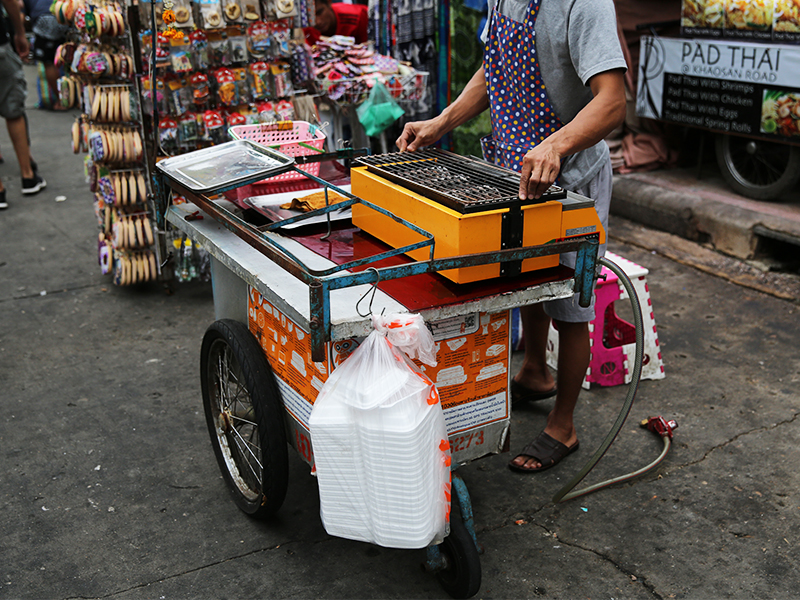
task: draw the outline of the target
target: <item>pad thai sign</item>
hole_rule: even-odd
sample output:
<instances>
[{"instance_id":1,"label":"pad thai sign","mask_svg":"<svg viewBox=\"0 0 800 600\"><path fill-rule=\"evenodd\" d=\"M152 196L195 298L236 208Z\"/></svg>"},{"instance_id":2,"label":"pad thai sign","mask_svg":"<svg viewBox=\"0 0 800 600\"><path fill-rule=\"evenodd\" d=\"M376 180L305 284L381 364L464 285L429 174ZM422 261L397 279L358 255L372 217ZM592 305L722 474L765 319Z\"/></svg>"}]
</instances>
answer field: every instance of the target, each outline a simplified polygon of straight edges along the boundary
<instances>
[{"instance_id":1,"label":"pad thai sign","mask_svg":"<svg viewBox=\"0 0 800 600\"><path fill-rule=\"evenodd\" d=\"M764 137L800 138L800 66L800 46L762 44L716 40L657 38L646 36L642 38L636 112L640 116L720 131Z\"/></svg>"}]
</instances>

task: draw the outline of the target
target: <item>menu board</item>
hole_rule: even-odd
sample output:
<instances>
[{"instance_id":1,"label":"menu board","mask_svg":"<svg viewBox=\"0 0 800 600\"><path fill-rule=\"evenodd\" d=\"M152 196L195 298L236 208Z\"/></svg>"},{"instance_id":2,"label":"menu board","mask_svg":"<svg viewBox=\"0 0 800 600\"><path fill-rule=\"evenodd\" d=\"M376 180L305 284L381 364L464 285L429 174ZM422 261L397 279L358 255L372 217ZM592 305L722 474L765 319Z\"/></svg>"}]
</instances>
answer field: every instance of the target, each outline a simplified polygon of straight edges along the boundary
<instances>
[{"instance_id":1,"label":"menu board","mask_svg":"<svg viewBox=\"0 0 800 600\"><path fill-rule=\"evenodd\" d=\"M717 131L800 143L800 46L750 43L726 40L659 38L646 36L642 38L637 99L637 115Z\"/></svg>"},{"instance_id":2,"label":"menu board","mask_svg":"<svg viewBox=\"0 0 800 600\"><path fill-rule=\"evenodd\" d=\"M681 33L686 36L781 42L785 43L800 42L800 6L793 0L682 0Z\"/></svg>"}]
</instances>

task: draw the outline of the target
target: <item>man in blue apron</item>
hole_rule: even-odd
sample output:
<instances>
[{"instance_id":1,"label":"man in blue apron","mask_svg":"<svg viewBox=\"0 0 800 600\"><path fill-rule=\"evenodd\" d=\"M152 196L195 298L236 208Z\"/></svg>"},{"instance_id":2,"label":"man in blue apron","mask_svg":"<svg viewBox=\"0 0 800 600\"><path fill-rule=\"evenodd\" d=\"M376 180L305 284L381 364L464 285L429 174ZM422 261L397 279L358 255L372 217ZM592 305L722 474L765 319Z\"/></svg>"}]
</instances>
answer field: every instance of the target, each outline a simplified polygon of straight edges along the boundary
<instances>
[{"instance_id":1,"label":"man in blue apron","mask_svg":"<svg viewBox=\"0 0 800 600\"><path fill-rule=\"evenodd\" d=\"M481 39L486 43L483 64L454 103L432 120L408 123L396 144L401 151L412 151L431 144L487 108L491 110L492 134L481 140L485 159L521 172L520 198L539 198L555 181L564 188L594 199L596 210L606 230L613 178L605 136L622 123L625 115L624 74L626 65L617 33L615 9L612 0L489 0L489 18ZM557 397L543 432L520 452L509 464L512 469L528 472L546 470L579 447L572 415L589 361L589 322L594 319L594 307L580 308L575 297L522 308L525 343L524 366L511 382L513 403ZM545 349L551 318L559 331L558 385L547 368ZM574 267L574 255L562 255L561 263Z\"/></svg>"}]
</instances>

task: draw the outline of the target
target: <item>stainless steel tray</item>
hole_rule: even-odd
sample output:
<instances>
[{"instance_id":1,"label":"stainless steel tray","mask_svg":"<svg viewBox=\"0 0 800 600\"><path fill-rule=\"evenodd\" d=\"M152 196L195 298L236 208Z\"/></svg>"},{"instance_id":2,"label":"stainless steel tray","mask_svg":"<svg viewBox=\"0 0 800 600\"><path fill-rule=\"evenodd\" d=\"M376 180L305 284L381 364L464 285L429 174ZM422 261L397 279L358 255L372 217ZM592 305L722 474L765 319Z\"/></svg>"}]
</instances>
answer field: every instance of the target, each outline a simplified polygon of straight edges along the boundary
<instances>
[{"instance_id":1,"label":"stainless steel tray","mask_svg":"<svg viewBox=\"0 0 800 600\"><path fill-rule=\"evenodd\" d=\"M323 188L315 188L306 190L290 192L282 192L269 195L252 196L244 199L242 202L274 222L280 221L304 214L299 211L280 208L280 205L289 202L294 198L299 198L318 191ZM325 223L327 219L326 215L319 215L283 226L284 229L293 229L314 224ZM333 222L351 219L351 208L330 212L330 220ZM343 191L350 192L350 184L339 186Z\"/></svg>"},{"instance_id":2,"label":"stainless steel tray","mask_svg":"<svg viewBox=\"0 0 800 600\"><path fill-rule=\"evenodd\" d=\"M248 140L236 140L169 158L156 163L156 168L169 177L198 193L213 193L222 189L231 187L249 180L258 180L280 174L291 169L294 164L294 159L270 148L256 144Z\"/></svg>"}]
</instances>

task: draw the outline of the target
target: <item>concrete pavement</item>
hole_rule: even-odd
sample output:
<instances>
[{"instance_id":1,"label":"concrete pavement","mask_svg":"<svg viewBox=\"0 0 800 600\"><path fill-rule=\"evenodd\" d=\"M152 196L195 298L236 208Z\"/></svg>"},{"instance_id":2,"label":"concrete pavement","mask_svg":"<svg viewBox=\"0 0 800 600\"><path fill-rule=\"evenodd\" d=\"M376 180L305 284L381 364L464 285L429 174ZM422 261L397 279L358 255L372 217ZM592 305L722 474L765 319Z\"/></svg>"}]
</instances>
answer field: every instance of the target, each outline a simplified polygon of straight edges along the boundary
<instances>
[{"instance_id":1,"label":"concrete pavement","mask_svg":"<svg viewBox=\"0 0 800 600\"><path fill-rule=\"evenodd\" d=\"M0 169L12 207L0 214L0 492L0 598L437 598L445 596L433 577L419 568L425 552L392 550L330 537L322 529L315 481L297 455L291 451L289 496L275 520L251 521L234 506L220 477L205 427L199 383L199 351L202 334L214 317L209 284L178 284L171 295L160 285L117 289L96 264L96 224L79 157L70 153L68 132L73 115L30 110L33 151L49 187L37 196L18 198L19 177L5 130L0 131L0 146L7 161ZM648 279L666 371L665 380L643 382L633 411L619 438L586 483L633 471L656 458L660 440L637 426L638 421L656 413L679 421L674 448L656 472L561 505L549 503L553 494L589 457L612 423L624 397L624 388L595 388L582 392L577 416L582 447L558 468L530 477L507 470L508 454L478 460L460 469L473 498L484 579L478 598L792 598L800 585L800 477L793 465L800 463L800 358L796 350L800 329L797 304L667 258L671 240L614 216L610 249L650 269ZM550 404L545 402L515 410L510 448L516 453L542 427Z\"/></svg>"}]
</instances>

